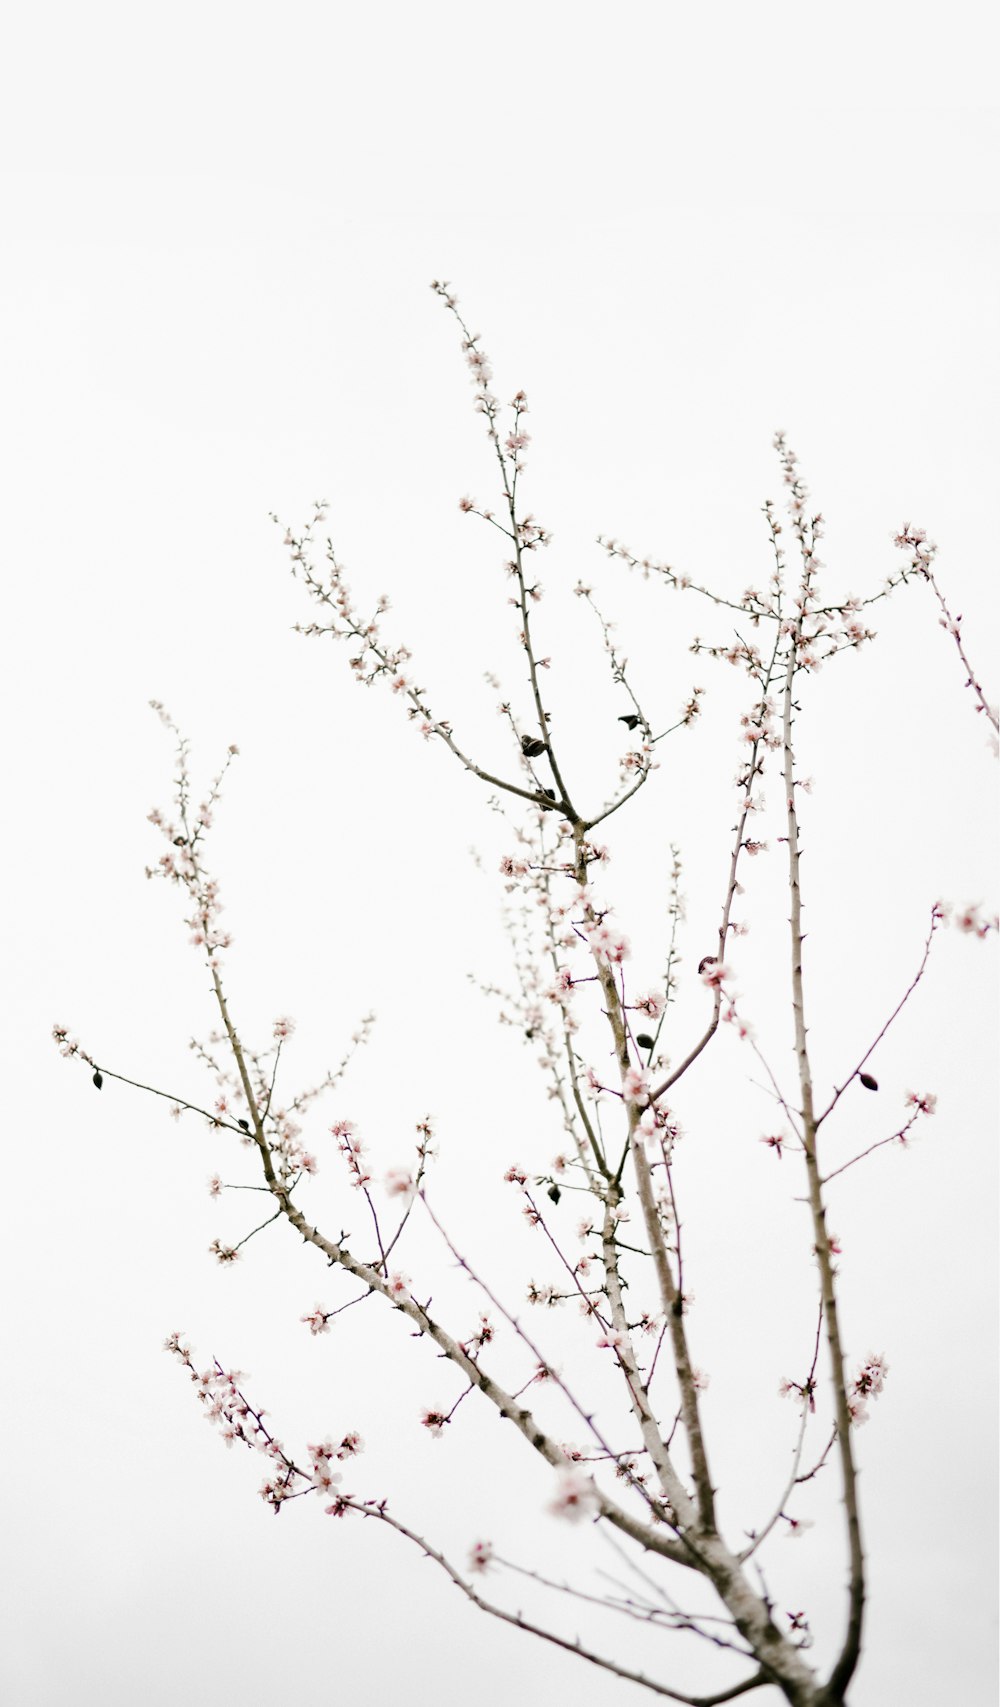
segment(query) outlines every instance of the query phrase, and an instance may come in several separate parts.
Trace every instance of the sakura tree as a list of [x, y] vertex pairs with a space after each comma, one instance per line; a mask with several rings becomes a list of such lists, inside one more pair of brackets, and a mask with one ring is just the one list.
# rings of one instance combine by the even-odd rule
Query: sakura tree
[[[606, 775], [562, 730], [556, 626], [543, 622], [540, 564], [551, 534], [522, 501], [529, 439], [524, 391], [505, 408], [493, 392], [491, 364], [446, 283], [433, 288], [455, 321], [496, 466], [495, 499], [462, 498], [460, 509], [498, 538], [520, 674], [512, 688], [490, 675], [505, 741], [498, 761], [472, 750], [457, 717], [441, 716], [406, 646], [388, 632], [388, 599], [355, 597], [327, 529], [328, 505], [283, 534], [291, 569], [313, 608], [300, 633], [341, 642], [360, 687], [388, 687], [425, 743], [444, 749], [478, 785], [507, 844], [497, 863], [512, 952], [512, 981], [484, 989], [536, 1057], [545, 1086], [538, 1132], [518, 1135], [518, 1159], [497, 1170], [538, 1246], [540, 1271], [496, 1280], [441, 1211], [434, 1188], [435, 1121], [418, 1109], [406, 1158], [397, 1136], [343, 1111], [350, 1058], [370, 1038], [372, 1015], [362, 1018], [338, 1066], [304, 1089], [288, 1084], [291, 1019], [278, 1018], [264, 1044], [245, 1037], [228, 979], [220, 884], [209, 861], [210, 831], [235, 747], [205, 792], [195, 788], [188, 744], [163, 706], [155, 707], [175, 742], [174, 802], [149, 816], [167, 845], [149, 872], [181, 890], [191, 940], [208, 972], [217, 1022], [196, 1051], [213, 1088], [200, 1104], [147, 1085], [138, 1086], [232, 1142], [234, 1163], [212, 1177], [213, 1196], [257, 1190], [267, 1203], [239, 1240], [213, 1243], [216, 1262], [231, 1268], [255, 1233], [285, 1223], [329, 1273], [336, 1291], [293, 1325], [303, 1336], [333, 1336], [341, 1313], [366, 1304], [374, 1343], [403, 1326], [452, 1377], [451, 1397], [391, 1422], [444, 1439], [459, 1434], [469, 1406], [483, 1406], [549, 1475], [549, 1507], [573, 1536], [557, 1576], [470, 1530], [464, 1556], [449, 1551], [364, 1475], [362, 1434], [347, 1415], [302, 1449], [284, 1445], [259, 1393], [225, 1361], [205, 1366], [179, 1331], [166, 1340], [224, 1438], [262, 1456], [264, 1500], [275, 1514], [304, 1498], [335, 1519], [370, 1519], [430, 1561], [476, 1607], [655, 1695], [708, 1707], [761, 1689], [801, 1707], [846, 1703], [864, 1646], [867, 1587], [856, 1435], [885, 1384], [889, 1364], [843, 1311], [839, 1241], [829, 1219], [830, 1187], [886, 1147], [906, 1148], [937, 1106], [922, 1065], [879, 1136], [852, 1148], [853, 1107], [878, 1091], [876, 1052], [925, 978], [937, 935], [946, 925], [982, 940], [998, 929], [981, 908], [928, 900], [926, 927], [885, 1021], [828, 1088], [815, 1068], [803, 848], [810, 780], [800, 760], [802, 718], [817, 716], [844, 655], [870, 649], [875, 607], [912, 584], [930, 587], [983, 724], [999, 726], [935, 573], [935, 548], [920, 528], [904, 525], [895, 537], [903, 562], [870, 592], [827, 591], [819, 547], [825, 529], [783, 434], [775, 440], [786, 502], [764, 505], [764, 569], [736, 599], [606, 538], [607, 567], [650, 582], [649, 624], [675, 623], [676, 598], [704, 610], [707, 630], [689, 645], [705, 672], [727, 665], [742, 679], [731, 836], [717, 858], [717, 932], [711, 943], [686, 942], [682, 830], [655, 850], [669, 877], [653, 943], [631, 949], [629, 894], [614, 895], [609, 842], [649, 833], [643, 802], [659, 789], [678, 820], [686, 803], [671, 799], [666, 744], [696, 740], [706, 685], [692, 679], [681, 692], [633, 666], [601, 594], [579, 579], [571, 591], [589, 617], [621, 737], [617, 774]], [[699, 1137], [681, 1122], [686, 1086], [722, 1048], [715, 1072], [757, 1081], [772, 1113], [762, 1131], [755, 1102], [745, 1122], [778, 1194], [797, 1199], [809, 1229], [795, 1308], [807, 1299], [811, 1324], [797, 1365], [771, 1384], [788, 1451], [786, 1474], [758, 1491], [754, 1512], [735, 1512], [716, 1476], [688, 1258], [685, 1160]], [[837, 1480], [840, 1533], [828, 1542], [832, 1572], [847, 1571], [842, 1623], [819, 1645], [807, 1611], [779, 1603], [769, 1588], [768, 1559], [775, 1543], [810, 1526], [814, 1490]], [[740, 950], [751, 923], [754, 869], [781, 861], [786, 918], [765, 927], [770, 964], [783, 967], [784, 1012], [760, 1017], [770, 994], [745, 987]], [[705, 1643], [705, 1688], [696, 1694], [672, 1682], [676, 1644], [689, 1636]], [[94, 1085], [137, 1082], [56, 1026], [61, 1053], [87, 1063]], [[575, 1574], [584, 1532], [606, 1538], [616, 1573]]]

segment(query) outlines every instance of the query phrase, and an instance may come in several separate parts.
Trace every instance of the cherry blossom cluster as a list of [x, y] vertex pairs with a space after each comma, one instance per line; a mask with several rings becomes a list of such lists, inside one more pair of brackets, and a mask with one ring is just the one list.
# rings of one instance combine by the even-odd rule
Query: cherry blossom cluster
[[934, 1093], [926, 1092], [921, 1094], [910, 1090], [906, 1096], [906, 1105], [914, 1108], [915, 1112], [930, 1116], [936, 1112], [937, 1097]]
[[[358, 684], [371, 687], [379, 679], [389, 682], [392, 692], [406, 700], [409, 717], [416, 722], [425, 739], [435, 735], [448, 739], [452, 730], [449, 722], [434, 718], [422, 690], [416, 686], [409, 671], [411, 652], [404, 644], [391, 644], [383, 638], [380, 620], [390, 609], [388, 597], [380, 595], [370, 610], [364, 612], [356, 605], [344, 570], [328, 537], [322, 545], [317, 541], [317, 530], [326, 524], [328, 506], [325, 500], [314, 505], [314, 515], [297, 534], [288, 526], [282, 535], [293, 575], [303, 581], [311, 597], [323, 608], [324, 621], [295, 625], [295, 631], [308, 637], [327, 634], [354, 647], [348, 663]], [[314, 555], [318, 550], [323, 554], [326, 566], [325, 575], [315, 566]], [[271, 516], [276, 525], [281, 525], [277, 516]]]
[[[484, 416], [490, 437], [503, 464], [507, 465], [514, 476], [523, 471], [523, 454], [531, 439], [522, 420], [528, 409], [527, 397], [522, 388], [516, 392], [510, 406], [513, 418], [511, 427], [503, 436], [499, 423], [501, 404], [490, 388], [494, 375], [490, 360], [482, 348], [480, 334], [470, 332], [458, 310], [458, 299], [447, 281], [434, 280], [430, 287], [454, 316], [461, 329], [463, 354], [474, 386], [476, 411]], [[462, 508], [470, 510], [475, 507], [470, 500], [462, 500]], [[526, 529], [531, 522], [530, 516], [524, 524]], [[527, 545], [529, 539], [523, 539], [521, 543]], [[539, 543], [536, 530], [535, 543]]]
[[937, 554], [938, 546], [927, 537], [926, 530], [906, 522], [893, 537], [893, 541], [897, 548], [907, 553], [912, 571], [926, 577]]
[[784, 1376], [779, 1383], [778, 1388], [779, 1397], [784, 1398], [795, 1394], [800, 1402], [812, 1412], [816, 1411], [816, 1384], [814, 1378], [811, 1376], [801, 1383], [797, 1383]]
[[981, 903], [977, 903], [956, 911], [952, 917], [952, 923], [960, 932], [973, 935], [983, 941], [989, 934], [1000, 931], [1000, 917], [996, 914], [984, 917]]
[[338, 1515], [348, 1507], [336, 1490], [343, 1477], [332, 1466], [356, 1456], [365, 1448], [360, 1434], [349, 1430], [336, 1445], [328, 1436], [322, 1443], [308, 1445], [309, 1471], [299, 1468], [264, 1422], [267, 1412], [252, 1405], [242, 1390], [243, 1374], [225, 1370], [217, 1360], [209, 1370], [197, 1371], [190, 1349], [179, 1333], [171, 1333], [164, 1346], [188, 1371], [207, 1420], [218, 1428], [227, 1448], [238, 1442], [262, 1454], [270, 1465], [270, 1473], [260, 1488], [260, 1496], [276, 1514], [287, 1500], [313, 1491], [335, 1502], [325, 1508], [328, 1514]]
[[[767, 592], [751, 584], [737, 601], [728, 599], [652, 558], [638, 558], [616, 539], [598, 540], [607, 552], [647, 578], [654, 574], [676, 591], [694, 591], [716, 605], [740, 613], [755, 630], [768, 621], [775, 625], [776, 643], [770, 659], [758, 643], [741, 633], [719, 645], [693, 639], [691, 651], [741, 666], [765, 688], [773, 678], [776, 663], [792, 658], [795, 670], [816, 670], [828, 658], [875, 638], [861, 617], [866, 603], [851, 593], [832, 604], [822, 601], [817, 578], [823, 566], [816, 548], [824, 532], [824, 516], [808, 509], [808, 490], [797, 469], [797, 458], [782, 433], [774, 438], [787, 490], [787, 514], [800, 559], [799, 584], [793, 593], [787, 586], [787, 564], [782, 542], [783, 525], [771, 500], [763, 507], [775, 560]], [[887, 590], [904, 578], [896, 577]]]
[[596, 1494], [592, 1479], [575, 1466], [570, 1466], [559, 1475], [556, 1493], [550, 1503], [549, 1509], [555, 1515], [576, 1523], [592, 1517], [596, 1514]]
[[275, 1510], [294, 1490], [300, 1474], [264, 1421], [266, 1412], [254, 1408], [243, 1394], [240, 1383], [244, 1378], [239, 1371], [227, 1371], [216, 1361], [211, 1368], [200, 1372], [195, 1367], [190, 1350], [178, 1333], [172, 1333], [165, 1342], [165, 1348], [187, 1368], [208, 1422], [219, 1428], [222, 1439], [230, 1447], [237, 1441], [262, 1454], [272, 1465], [272, 1473], [262, 1487], [261, 1495]]
[[357, 1133], [354, 1122], [344, 1119], [338, 1119], [331, 1127], [331, 1133], [338, 1141], [338, 1146], [347, 1168], [351, 1185], [356, 1189], [362, 1189], [371, 1183], [372, 1177], [365, 1159], [365, 1142]]
[[78, 1039], [72, 1036], [67, 1027], [57, 1023], [52, 1027], [52, 1035], [61, 1056], [67, 1059], [78, 1057], [97, 1069], [91, 1057], [83, 1048]]
[[315, 1156], [305, 1148], [301, 1140], [302, 1128], [282, 1109], [276, 1109], [270, 1115], [269, 1144], [273, 1158], [277, 1161], [277, 1171], [282, 1182], [297, 1181], [303, 1174], [315, 1175], [320, 1167]]
[[387, 681], [393, 693], [407, 701], [410, 718], [417, 720], [424, 736], [449, 734], [451, 725], [435, 720], [420, 688], [415, 684], [409, 672], [411, 652], [404, 644], [392, 644], [383, 638], [380, 620], [390, 609], [389, 600], [382, 594], [368, 613], [357, 608], [343, 568], [329, 539], [323, 549], [326, 565], [325, 577], [313, 563], [315, 518], [297, 534], [286, 528], [284, 538], [293, 575], [302, 579], [312, 598], [323, 607], [324, 621], [296, 625], [296, 632], [310, 637], [326, 634], [353, 646], [349, 662], [352, 675], [360, 685], [370, 687], [378, 680]]
[[175, 780], [177, 818], [168, 818], [157, 807], [151, 810], [147, 818], [169, 842], [169, 850], [161, 855], [156, 866], [146, 868], [146, 878], [160, 876], [185, 888], [193, 911], [186, 920], [192, 945], [204, 949], [210, 963], [219, 964], [219, 952], [231, 945], [232, 937], [217, 923], [222, 906], [217, 882], [202, 869], [199, 858], [200, 847], [212, 823], [214, 809], [219, 800], [228, 766], [240, 751], [235, 744], [229, 746], [225, 765], [212, 781], [205, 799], [195, 808], [191, 805], [188, 765], [188, 744], [161, 703], [152, 700], [151, 707], [176, 739], [178, 768]]
[[585, 938], [597, 960], [609, 966], [619, 966], [630, 957], [631, 950], [628, 938], [621, 929], [611, 922], [607, 911], [601, 911], [584, 929]]
[[977, 713], [982, 713], [991, 727], [990, 743], [994, 754], [1000, 756], [1000, 708], [994, 703], [989, 703], [966, 653], [962, 633], [962, 615], [951, 610], [933, 571], [933, 565], [937, 552], [937, 545], [927, 539], [925, 530], [906, 523], [894, 539], [896, 546], [908, 554], [910, 571], [922, 577], [930, 586], [940, 609], [939, 624], [954, 642], [966, 674], [965, 686], [973, 693]]
[[880, 1355], [870, 1354], [861, 1366], [851, 1385], [848, 1400], [852, 1424], [859, 1426], [868, 1420], [868, 1403], [881, 1395], [889, 1367], [884, 1357]]

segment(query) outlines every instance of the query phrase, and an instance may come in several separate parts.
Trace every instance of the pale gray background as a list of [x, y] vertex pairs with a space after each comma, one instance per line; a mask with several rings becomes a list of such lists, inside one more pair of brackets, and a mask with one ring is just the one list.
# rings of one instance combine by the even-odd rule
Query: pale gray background
[[[492, 541], [456, 508], [461, 493], [491, 494], [489, 460], [452, 328], [426, 283], [449, 276], [493, 358], [501, 397], [523, 384], [531, 398], [530, 502], [557, 537], [542, 566], [561, 711], [604, 796], [618, 743], [588, 718], [605, 689], [580, 612], [556, 597], [583, 574], [628, 633], [646, 699], [668, 718], [696, 680], [709, 688], [704, 729], [671, 750], [637, 839], [620, 839], [608, 884], [653, 979], [665, 838], [681, 839], [688, 863], [688, 965], [713, 941], [741, 696], [734, 679], [685, 658], [684, 637], [712, 620], [604, 564], [592, 538], [609, 532], [735, 592], [768, 572], [759, 504], [780, 489], [770, 435], [785, 426], [826, 516], [830, 589], [868, 592], [899, 562], [890, 533], [912, 518], [941, 540], [940, 571], [988, 683], [996, 650], [996, 375], [993, 64], [977, 7], [754, 5], [313, 7], [36, 7], [7, 40], [3, 103], [6, 850], [5, 1625], [0, 1671], [11, 1706], [342, 1699], [539, 1704], [578, 1693], [609, 1707], [638, 1694], [484, 1621], [385, 1533], [327, 1523], [303, 1503], [274, 1522], [255, 1497], [260, 1471], [213, 1440], [160, 1341], [172, 1327], [244, 1370], [290, 1446], [356, 1425], [372, 1446], [355, 1481], [461, 1553], [478, 1534], [562, 1570], [567, 1533], [544, 1516], [549, 1482], [470, 1411], [452, 1440], [433, 1444], [409, 1419], [454, 1389], [394, 1322], [353, 1312], [330, 1339], [310, 1340], [297, 1318], [340, 1297], [321, 1265], [277, 1235], [223, 1274], [204, 1255], [211, 1237], [242, 1232], [239, 1203], [211, 1204], [203, 1185], [226, 1151], [119, 1087], [98, 1096], [48, 1042], [58, 1018], [113, 1067], [196, 1096], [202, 1089], [184, 1044], [213, 1021], [173, 898], [141, 877], [158, 848], [144, 813], [169, 799], [170, 750], [144, 702], [161, 696], [193, 737], [202, 778], [231, 739], [244, 749], [220, 818], [216, 855], [235, 935], [231, 987], [244, 1031], [296, 1014], [296, 1082], [315, 1077], [369, 1005], [381, 1016], [371, 1049], [315, 1134], [326, 1164], [314, 1202], [333, 1226], [351, 1218], [323, 1132], [335, 1112], [361, 1120], [384, 1166], [402, 1160], [413, 1120], [433, 1108], [443, 1149], [435, 1192], [453, 1231], [515, 1299], [541, 1261], [496, 1179], [514, 1155], [541, 1168], [559, 1142], [528, 1057], [466, 990], [464, 974], [503, 971], [494, 864], [504, 841], [476, 784], [417, 739], [388, 695], [359, 696], [339, 654], [289, 633], [305, 611], [267, 512], [298, 522], [321, 493], [358, 595], [387, 591], [435, 705], [495, 755], [506, 750], [482, 670], [495, 666], [520, 693]], [[842, 1153], [886, 1130], [910, 1084], [940, 1092], [940, 1111], [911, 1155], [884, 1154], [844, 1183], [836, 1206], [851, 1357], [884, 1351], [891, 1381], [859, 1443], [872, 1576], [870, 1637], [856, 1707], [994, 1699], [995, 948], [952, 935], [879, 1067], [883, 1099], [853, 1104]], [[805, 762], [819, 784], [806, 813], [818, 1071], [828, 1084], [854, 1062], [912, 974], [932, 899], [995, 902], [995, 764], [925, 590], [913, 588], [879, 618], [880, 647], [817, 678]], [[799, 1371], [812, 1307], [785, 1279], [810, 1275], [796, 1187], [755, 1144], [771, 1117], [731, 1039], [683, 1100], [697, 1354], [714, 1378], [706, 1406], [735, 1527], [760, 1520], [786, 1463], [793, 1412], [773, 1399], [778, 1375]], [[744, 988], [786, 1069], [780, 866], [756, 865]], [[770, 1565], [781, 1606], [809, 1606], [827, 1652], [841, 1616], [841, 1536], [829, 1517]], [[682, 1687], [707, 1686], [699, 1655], [668, 1647], [645, 1657]], [[443, 1269], [433, 1286], [468, 1332], [476, 1304]], [[720, 1153], [733, 1173], [730, 1200], [708, 1181]]]

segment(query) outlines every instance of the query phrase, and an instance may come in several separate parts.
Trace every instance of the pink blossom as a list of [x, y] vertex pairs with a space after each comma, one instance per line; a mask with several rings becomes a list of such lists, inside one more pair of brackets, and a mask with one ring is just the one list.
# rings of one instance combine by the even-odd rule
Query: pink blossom
[[860, 1368], [854, 1380], [852, 1388], [853, 1393], [864, 1399], [881, 1396], [889, 1369], [887, 1362], [882, 1354], [869, 1354]]
[[428, 1409], [424, 1411], [421, 1417], [421, 1423], [434, 1438], [440, 1438], [444, 1427], [449, 1420], [447, 1415], [437, 1410]]
[[594, 1511], [597, 1505], [597, 1496], [591, 1479], [575, 1467], [568, 1467], [560, 1472], [557, 1492], [547, 1508], [554, 1514], [576, 1523]]
[[223, 1183], [219, 1174], [215, 1174], [209, 1178], [208, 1186], [209, 1194], [213, 1197], [218, 1197], [222, 1190]]
[[989, 932], [998, 928], [997, 919], [983, 919], [980, 915], [982, 905], [978, 903], [967, 907], [955, 915], [954, 922], [957, 928], [964, 933], [973, 934], [981, 939], [985, 939]]
[[609, 924], [605, 917], [587, 928], [586, 934], [590, 947], [598, 958], [612, 964], [620, 964], [629, 957], [630, 949], [627, 937]]
[[332, 1495], [336, 1486], [342, 1482], [342, 1474], [332, 1470], [328, 1455], [324, 1452], [324, 1456], [314, 1459], [312, 1466], [312, 1480], [315, 1487], [322, 1495]]
[[717, 987], [732, 977], [731, 969], [712, 955], [703, 959], [699, 966], [699, 974], [704, 984], [709, 987]]
[[479, 1324], [475, 1333], [466, 1341], [461, 1342], [461, 1349], [469, 1356], [473, 1356], [477, 1349], [481, 1349], [492, 1342], [495, 1336], [495, 1330], [488, 1316], [484, 1313], [480, 1313]]
[[283, 1040], [291, 1037], [295, 1029], [295, 1022], [287, 1017], [281, 1017], [275, 1020], [273, 1027], [273, 1035], [276, 1040]]
[[726, 1012], [722, 1015], [724, 1022], [733, 1026], [742, 1041], [753, 1037], [753, 1029], [749, 1022], [743, 1019], [739, 1014], [734, 1004], [730, 1002]]
[[479, 1573], [486, 1572], [493, 1560], [493, 1547], [490, 1541], [476, 1541], [471, 1548], [469, 1555], [469, 1568], [472, 1572]]
[[631, 1103], [646, 1102], [649, 1086], [649, 1073], [647, 1069], [630, 1066], [622, 1078], [622, 1092], [624, 1100]]
[[394, 1168], [387, 1172], [384, 1182], [386, 1192], [390, 1196], [402, 1197], [407, 1201], [411, 1201], [415, 1194], [415, 1183], [411, 1172], [404, 1168]]
[[409, 1299], [410, 1295], [409, 1289], [411, 1284], [410, 1278], [399, 1270], [390, 1275], [387, 1284], [387, 1289], [391, 1297], [401, 1302]]
[[936, 1112], [937, 1097], [936, 1093], [925, 1093], [921, 1095], [915, 1092], [911, 1091], [907, 1093], [905, 1101], [906, 1105], [912, 1107], [917, 1111], [926, 1115], [932, 1115]]
[[321, 1305], [317, 1304], [313, 1312], [299, 1319], [309, 1327], [310, 1333], [314, 1336], [329, 1332], [330, 1324], [328, 1315], [323, 1309]]
[[650, 1019], [655, 1020], [659, 1018], [663, 1010], [664, 1004], [663, 999], [658, 992], [650, 992], [638, 998], [633, 1005], [634, 1009], [647, 1015]]
[[277, 1477], [263, 1483], [259, 1491], [262, 1499], [276, 1512], [280, 1509], [281, 1504], [289, 1497], [290, 1491], [286, 1482]]

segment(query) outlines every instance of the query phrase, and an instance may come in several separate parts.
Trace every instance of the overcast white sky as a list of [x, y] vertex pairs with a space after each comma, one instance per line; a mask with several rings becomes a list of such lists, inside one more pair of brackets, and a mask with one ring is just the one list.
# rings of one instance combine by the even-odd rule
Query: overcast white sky
[[[357, 591], [386, 592], [435, 707], [495, 754], [503, 750], [486, 668], [520, 688], [493, 545], [456, 500], [490, 496], [490, 463], [452, 325], [426, 285], [449, 277], [493, 359], [501, 397], [524, 385], [531, 402], [530, 503], [557, 538], [543, 565], [554, 693], [596, 800], [614, 773], [613, 709], [578, 606], [559, 597], [583, 575], [620, 622], [650, 703], [668, 722], [696, 680], [707, 688], [704, 724], [672, 749], [632, 835], [623, 816], [608, 883], [649, 978], [656, 974], [667, 842], [687, 858], [688, 970], [712, 942], [725, 867], [739, 692], [683, 648], [710, 617], [607, 564], [592, 542], [603, 531], [736, 593], [768, 572], [760, 505], [780, 489], [770, 438], [783, 426], [827, 518], [830, 590], [869, 593], [900, 563], [890, 535], [910, 518], [940, 541], [939, 570], [991, 693], [997, 694], [995, 63], [979, 7], [912, 5], [549, 5], [34, 7], [9, 34], [3, 76], [5, 725], [8, 1144], [3, 1398], [8, 1480], [0, 1672], [11, 1707], [239, 1699], [252, 1707], [290, 1697], [539, 1704], [581, 1691], [598, 1707], [640, 1696], [485, 1621], [386, 1534], [325, 1522], [303, 1502], [274, 1521], [256, 1498], [258, 1466], [222, 1450], [160, 1343], [172, 1328], [242, 1370], [290, 1446], [356, 1425], [372, 1445], [358, 1492], [392, 1490], [393, 1508], [457, 1550], [482, 1533], [564, 1570], [566, 1533], [544, 1517], [547, 1481], [472, 1413], [457, 1439], [431, 1443], [410, 1418], [438, 1397], [441, 1369], [392, 1322], [346, 1316], [336, 1336], [312, 1341], [298, 1318], [337, 1287], [280, 1229], [224, 1273], [205, 1254], [211, 1237], [245, 1230], [240, 1202], [211, 1203], [204, 1183], [225, 1152], [122, 1087], [97, 1093], [50, 1045], [60, 1019], [109, 1067], [182, 1094], [205, 1095], [185, 1044], [213, 1022], [174, 897], [141, 875], [158, 850], [145, 813], [169, 800], [170, 746], [145, 703], [160, 697], [193, 739], [199, 776], [240, 743], [215, 845], [235, 945], [230, 990], [245, 1034], [287, 1011], [299, 1020], [288, 1089], [316, 1078], [368, 1007], [380, 1017], [371, 1045], [331, 1111], [358, 1119], [388, 1167], [428, 1108], [439, 1120], [438, 1196], [453, 1231], [517, 1302], [536, 1254], [496, 1180], [513, 1158], [543, 1169], [560, 1141], [529, 1057], [469, 991], [465, 974], [503, 975], [496, 854], [505, 843], [480, 786], [417, 739], [389, 695], [359, 695], [340, 652], [291, 633], [308, 615], [267, 515], [299, 522], [319, 495]], [[888, 1130], [907, 1088], [936, 1089], [940, 1111], [910, 1155], [884, 1153], [843, 1181], [836, 1207], [851, 1358], [884, 1351], [892, 1376], [860, 1443], [871, 1576], [871, 1631], [855, 1707], [993, 1701], [995, 1632], [995, 948], [948, 932], [907, 1019], [880, 1054], [881, 1093], [845, 1117], [843, 1154]], [[805, 761], [817, 784], [805, 821], [814, 1040], [827, 1083], [855, 1063], [914, 972], [931, 901], [996, 903], [996, 766], [925, 588], [911, 587], [879, 616], [880, 644], [811, 683]], [[736, 1523], [758, 1521], [786, 1465], [790, 1420], [772, 1395], [800, 1358], [812, 1302], [785, 1290], [786, 1272], [812, 1285], [800, 1208], [755, 1141], [770, 1114], [731, 1038], [684, 1102], [697, 1355], [713, 1375], [709, 1413]], [[756, 867], [743, 988], [789, 1068], [779, 855]], [[829, 1496], [817, 1483], [815, 1530], [771, 1565], [781, 1606], [808, 1605], [828, 1647], [838, 1628], [844, 1567]], [[351, 1214], [330, 1157], [313, 1201], [336, 1232]], [[700, 1656], [668, 1650], [647, 1660], [682, 1688], [705, 1681]], [[474, 1322], [476, 1303], [437, 1259], [432, 1288]]]

